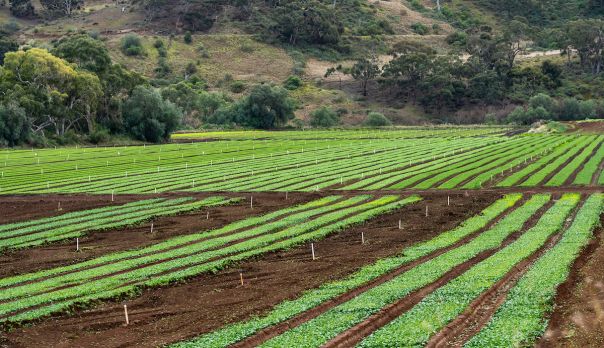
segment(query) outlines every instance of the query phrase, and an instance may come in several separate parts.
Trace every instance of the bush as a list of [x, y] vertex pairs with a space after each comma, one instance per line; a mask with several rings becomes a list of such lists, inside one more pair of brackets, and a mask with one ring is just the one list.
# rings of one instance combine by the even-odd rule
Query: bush
[[377, 112], [370, 112], [367, 116], [364, 122], [364, 125], [370, 127], [382, 127], [391, 126], [392, 122], [382, 114]]
[[539, 106], [535, 108], [531, 107], [527, 109], [519, 106], [507, 116], [507, 122], [514, 123], [524, 125], [530, 125], [538, 121], [543, 120], [551, 120], [553, 115], [544, 108], [545, 107]]
[[580, 103], [576, 98], [566, 98], [559, 103], [559, 106], [557, 111], [558, 119], [564, 121], [568, 121], [575, 120], [579, 118], [582, 111]]
[[131, 97], [124, 103], [123, 110], [123, 115], [126, 131], [135, 138], [143, 141], [158, 142], [169, 139], [170, 135], [178, 126], [182, 117], [182, 112], [172, 103], [163, 99], [161, 95], [155, 90], [147, 87], [137, 86], [133, 91]]
[[548, 95], [543, 93], [539, 93], [529, 99], [529, 106], [533, 108], [543, 107], [546, 110], [550, 113], [551, 113], [555, 110], [556, 104], [555, 100], [551, 97]]
[[231, 83], [229, 88], [232, 93], [242, 93], [246, 88], [246, 86], [244, 82], [242, 81], [235, 81]]
[[428, 34], [429, 30], [429, 28], [425, 25], [421, 23], [415, 23], [411, 25], [411, 28], [415, 33], [420, 35], [424, 35]]
[[139, 56], [144, 55], [144, 49], [141, 38], [136, 34], [128, 34], [121, 39], [121, 50], [125, 55], [132, 56]]
[[106, 143], [111, 139], [110, 132], [105, 128], [97, 128], [96, 130], [91, 133], [88, 137], [88, 141], [93, 144], [97, 144]]
[[302, 86], [303, 82], [301, 78], [297, 76], [292, 75], [287, 78], [283, 84], [284, 87], [289, 90], [295, 90]]
[[318, 127], [327, 128], [337, 126], [340, 122], [340, 118], [338, 114], [329, 107], [324, 106], [320, 108], [313, 111], [310, 116], [310, 125], [314, 127]]
[[183, 39], [186, 44], [191, 44], [193, 42], [193, 38], [191, 32], [187, 31], [185, 34]]
[[160, 78], [168, 76], [172, 71], [172, 70], [166, 58], [162, 57], [160, 57], [158, 61], [158, 65], [156, 69], [155, 70], [156, 76]]

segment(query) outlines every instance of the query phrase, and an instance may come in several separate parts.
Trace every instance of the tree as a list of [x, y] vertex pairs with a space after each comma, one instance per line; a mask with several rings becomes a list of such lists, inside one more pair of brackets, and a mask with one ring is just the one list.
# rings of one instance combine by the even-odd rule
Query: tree
[[566, 35], [565, 40], [562, 40], [563, 44], [573, 47], [577, 52], [582, 66], [590, 66], [593, 73], [598, 74], [602, 71], [604, 60], [604, 21], [593, 19], [587, 20], [579, 20], [570, 22], [566, 25], [565, 32]]
[[31, 0], [9, 0], [10, 10], [12, 15], [16, 17], [31, 17], [35, 15], [33, 4], [32, 6]]
[[304, 0], [295, 0], [279, 6], [275, 18], [277, 23], [273, 26], [272, 30], [281, 41], [289, 43], [293, 45], [306, 44], [334, 45], [338, 43], [343, 30], [343, 26], [337, 17], [332, 14], [332, 10], [321, 2], [314, 0], [302, 1]]
[[372, 57], [370, 60], [363, 58], [359, 60], [352, 66], [351, 70], [351, 74], [354, 79], [360, 81], [362, 90], [363, 96], [367, 96], [368, 83], [378, 77], [381, 71], [380, 67], [378, 66], [377, 57]]
[[182, 117], [182, 112], [171, 102], [163, 99], [157, 90], [148, 87], [138, 86], [133, 90], [132, 95], [124, 104], [123, 114], [126, 131], [137, 139], [144, 141], [157, 142], [168, 140], [171, 134], [178, 126]]
[[313, 111], [310, 115], [310, 125], [314, 127], [320, 127], [327, 128], [337, 126], [340, 122], [340, 118], [338, 114], [329, 107], [324, 106], [320, 108]]
[[82, 34], [71, 36], [63, 38], [56, 43], [55, 48], [51, 51], [54, 55], [76, 64], [81, 68], [93, 72], [98, 75], [102, 75], [108, 70], [111, 65], [111, 59], [108, 51], [102, 41], [94, 39], [88, 35]]
[[16, 42], [8, 38], [6, 38], [0, 37], [0, 65], [3, 65], [4, 59], [4, 57], [6, 53], [18, 50], [19, 46]]
[[293, 101], [288, 96], [287, 90], [281, 87], [262, 84], [252, 88], [249, 96], [238, 102], [233, 111], [236, 113], [234, 120], [237, 123], [247, 125], [255, 128], [270, 129], [286, 124], [289, 120], [293, 119], [295, 106]]
[[6, 105], [0, 104], [0, 144], [4, 145], [13, 146], [21, 144], [28, 141], [30, 137], [30, 125], [24, 109], [19, 106], [16, 102], [12, 101]]
[[48, 128], [52, 128], [59, 137], [69, 130], [75, 127], [82, 128], [81, 121], [85, 120], [89, 131], [93, 131], [95, 112], [102, 93], [101, 85], [97, 76], [90, 72], [77, 70], [66, 61], [54, 56], [44, 49], [33, 48], [27, 51], [10, 52], [5, 55], [4, 66], [0, 73], [0, 91], [5, 91], [0, 97], [5, 101], [18, 101], [21, 107], [25, 109], [34, 132], [42, 132]]
[[84, 4], [84, 0], [40, 0], [41, 5], [50, 13], [54, 15], [62, 15], [71, 16], [74, 11], [78, 9]]

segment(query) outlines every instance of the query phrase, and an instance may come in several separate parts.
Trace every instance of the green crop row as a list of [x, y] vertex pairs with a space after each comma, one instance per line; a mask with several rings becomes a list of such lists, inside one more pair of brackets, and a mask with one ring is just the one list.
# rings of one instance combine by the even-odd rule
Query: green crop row
[[[186, 244], [180, 248], [168, 250], [160, 254], [149, 254], [143, 257], [147, 265], [141, 265], [138, 259], [125, 259], [120, 262], [101, 265], [97, 267], [44, 280], [2, 290], [2, 299], [9, 300], [0, 304], [0, 315], [3, 321], [18, 321], [31, 319], [66, 308], [75, 303], [86, 303], [93, 300], [130, 292], [141, 286], [157, 286], [205, 272], [215, 271], [235, 262], [271, 251], [280, 250], [310, 240], [323, 237], [352, 224], [364, 221], [375, 216], [418, 200], [418, 196], [400, 200], [395, 196], [387, 196], [364, 203], [369, 197], [361, 196], [333, 204], [341, 209], [313, 218], [300, 216], [289, 220], [288, 227], [274, 233], [256, 233], [256, 237], [246, 231], [241, 232], [239, 243], [225, 245], [216, 242], [217, 238], [194, 244]], [[209, 246], [214, 242], [215, 248]], [[256, 230], [269, 224], [251, 230]]]
[[[590, 157], [581, 170], [574, 179], [573, 184], [578, 185], [587, 185], [591, 184], [594, 177], [599, 169], [601, 164], [604, 159], [604, 143], [600, 142], [600, 146], [594, 156]], [[599, 178], [595, 178], [596, 180]]]
[[531, 266], [530, 270], [526, 273], [510, 291], [505, 301], [485, 327], [464, 346], [471, 348], [485, 347], [509, 347], [530, 346], [535, 339], [543, 334], [547, 324], [545, 314], [553, 310], [553, 303], [557, 287], [567, 279], [573, 262], [592, 237], [593, 230], [599, 225], [600, 217], [604, 207], [604, 196], [600, 194], [593, 194], [585, 202], [577, 214], [571, 226], [564, 233], [560, 241], [550, 250]]
[[434, 252], [450, 246], [458, 242], [462, 239], [478, 231], [516, 204], [521, 198], [521, 194], [513, 194], [500, 199], [485, 209], [478, 215], [467, 220], [451, 231], [445, 232], [432, 239], [407, 248], [399, 255], [379, 260], [375, 263], [364, 267], [345, 279], [328, 283], [307, 292], [297, 299], [286, 301], [278, 305], [265, 316], [230, 325], [224, 328], [188, 341], [172, 345], [176, 348], [204, 347], [211, 348], [227, 347], [252, 335], [263, 329], [287, 320], [351, 290], [359, 287], [395, 269]]
[[91, 231], [100, 231], [135, 225], [156, 218], [181, 214], [213, 206], [230, 204], [239, 201], [239, 199], [230, 199], [222, 197], [211, 197], [200, 201], [186, 202], [191, 199], [182, 199], [170, 200], [156, 204], [150, 205], [141, 209], [138, 206], [133, 209], [123, 210], [98, 214], [87, 217], [83, 222], [71, 221], [67, 224], [63, 225], [64, 221], [60, 221], [63, 226], [49, 228], [43, 225], [39, 225], [39, 231], [32, 230], [32, 228], [28, 228], [21, 230], [10, 231], [7, 233], [0, 234], [0, 238], [1, 248], [12, 249], [30, 247], [43, 244], [81, 236]]
[[562, 228], [566, 219], [571, 213], [580, 200], [580, 194], [567, 194], [560, 199], [541, 217], [536, 225], [521, 235], [518, 239], [488, 258], [475, 265], [464, 273], [433, 292], [408, 311], [373, 333], [360, 343], [358, 347], [390, 347], [417, 346], [426, 344], [433, 335], [458, 316], [481, 294], [493, 286], [497, 281], [501, 279], [518, 263], [539, 250], [551, 236]]
[[418, 265], [411, 269], [382, 284], [374, 287], [346, 302], [330, 309], [315, 318], [289, 330], [282, 334], [265, 342], [259, 347], [282, 347], [286, 346], [307, 347], [319, 347], [339, 334], [351, 328], [387, 306], [415, 291], [437, 280], [453, 268], [469, 260], [482, 252], [499, 247], [506, 237], [522, 228], [525, 222], [541, 207], [549, 201], [549, 195], [535, 195], [526, 204], [510, 213], [489, 230], [482, 233], [469, 242]]

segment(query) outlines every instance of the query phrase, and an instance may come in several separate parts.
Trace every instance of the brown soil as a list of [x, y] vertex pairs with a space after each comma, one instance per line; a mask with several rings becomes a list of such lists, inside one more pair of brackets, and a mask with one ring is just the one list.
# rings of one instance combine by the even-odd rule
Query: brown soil
[[[72, 314], [59, 315], [42, 321], [36, 325], [17, 329], [6, 334], [3, 343], [8, 346], [22, 347], [39, 346], [66, 347], [108, 347], [155, 346], [183, 339], [218, 328], [225, 324], [265, 313], [276, 304], [286, 299], [296, 298], [304, 291], [331, 280], [338, 279], [377, 259], [395, 254], [404, 247], [432, 237], [473, 215], [500, 196], [497, 192], [446, 193], [433, 191], [425, 197], [423, 202], [404, 208], [398, 212], [378, 217], [364, 225], [348, 229], [316, 243], [317, 260], [312, 262], [307, 245], [286, 251], [270, 254], [254, 260], [247, 261], [213, 275], [205, 275], [194, 278], [183, 284], [157, 289], [149, 289], [140, 296], [127, 301], [131, 325], [123, 326], [123, 308], [121, 302], [106, 303], [90, 310], [74, 310]], [[245, 285], [239, 286], [239, 269], [243, 270]], [[366, 242], [363, 246], [360, 242], [360, 231], [364, 231]], [[425, 218], [425, 204], [430, 207], [430, 218]], [[396, 228], [401, 217], [404, 222], [404, 230]], [[447, 206], [447, 194], [451, 196], [451, 206]], [[272, 194], [282, 198], [283, 194]]]
[[[311, 200], [316, 194], [301, 193], [289, 194], [286, 202], [284, 194], [276, 194], [254, 193], [254, 209], [249, 208], [249, 194], [227, 194], [234, 197], [246, 197], [242, 202], [235, 205], [205, 209], [181, 215], [160, 218], [153, 220], [154, 232], [150, 233], [150, 223], [144, 223], [136, 226], [106, 231], [92, 232], [80, 238], [80, 252], [75, 252], [75, 242], [54, 243], [49, 245], [0, 254], [0, 277], [4, 277], [86, 260], [113, 252], [142, 247], [157, 243], [178, 235], [184, 235], [223, 226], [234, 221], [276, 210], [285, 204], [292, 205]], [[90, 202], [97, 203], [96, 207], [105, 206], [109, 203], [117, 204], [150, 197], [132, 196], [115, 196], [115, 202], [101, 198], [94, 201], [81, 198], [95, 198], [91, 196], [45, 196], [43, 201], [52, 206], [58, 201], [69, 207], [70, 211], [87, 209]], [[23, 209], [22, 216], [31, 216], [39, 200], [38, 196], [22, 196], [11, 199]], [[213, 194], [192, 194], [192, 196], [203, 198]], [[52, 213], [59, 214], [56, 209], [47, 213]], [[163, 196], [176, 197], [172, 194]], [[228, 195], [223, 193], [219, 195]]]
[[567, 123], [571, 126], [571, 131], [577, 131], [585, 133], [595, 133], [600, 134], [604, 133], [604, 122], [602, 121], [592, 121], [588, 122], [571, 122]]
[[[558, 288], [554, 310], [550, 318], [547, 330], [536, 346], [541, 348], [550, 347], [604, 347], [604, 309], [602, 305], [604, 301], [604, 274], [601, 267], [604, 262], [604, 253], [603, 228], [596, 230], [596, 236], [584, 250], [574, 264], [569, 279]], [[604, 218], [601, 217], [601, 222], [604, 222]]]

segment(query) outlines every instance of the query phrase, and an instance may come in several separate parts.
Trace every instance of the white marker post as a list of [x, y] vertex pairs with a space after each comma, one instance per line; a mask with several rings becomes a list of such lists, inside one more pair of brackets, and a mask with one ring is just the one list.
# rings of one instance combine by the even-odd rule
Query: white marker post
[[129, 325], [129, 318], [128, 314], [127, 305], [124, 304], [124, 310], [126, 325]]
[[363, 245], [365, 243], [364, 234], [365, 233], [361, 232], [361, 239]]
[[240, 278], [240, 283], [242, 287], [244, 284], [243, 276], [242, 271], [239, 272]]
[[311, 248], [312, 258], [313, 262], [316, 258], [315, 256], [314, 243], [311, 243]]
[[76, 252], [79, 252], [80, 251], [79, 246], [79, 238], [76, 238]]
[[447, 205], [450, 206], [450, 196], [447, 196]]
[[150, 232], [151, 233], [153, 233], [154, 229], [154, 223], [151, 223]]
[[111, 196], [111, 200], [113, 203], [114, 199], [114, 190], [112, 190]]
[[253, 209], [253, 196], [250, 196], [250, 208]]
[[399, 218], [398, 225], [399, 230], [402, 229], [402, 220], [400, 219]]
[[206, 214], [206, 220], [209, 220], [209, 210]]
[[425, 215], [427, 218], [428, 216], [428, 206], [426, 206]]

